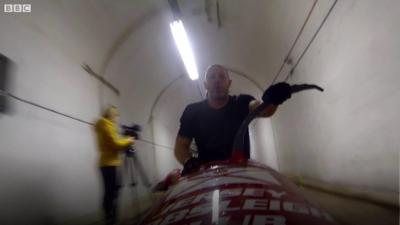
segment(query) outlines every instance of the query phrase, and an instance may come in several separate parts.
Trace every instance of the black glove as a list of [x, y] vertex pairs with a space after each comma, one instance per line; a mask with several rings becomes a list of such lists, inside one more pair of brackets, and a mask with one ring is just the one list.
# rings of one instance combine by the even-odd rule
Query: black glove
[[276, 105], [280, 105], [281, 104], [285, 101], [291, 97], [291, 87], [288, 83], [282, 82], [271, 86], [265, 91], [262, 97], [262, 99], [264, 102], [268, 99], [270, 100], [272, 104]]
[[200, 167], [202, 163], [201, 162], [198, 158], [194, 158], [192, 157], [185, 162], [184, 167], [181, 173], [181, 176], [185, 176], [193, 172], [197, 171]]

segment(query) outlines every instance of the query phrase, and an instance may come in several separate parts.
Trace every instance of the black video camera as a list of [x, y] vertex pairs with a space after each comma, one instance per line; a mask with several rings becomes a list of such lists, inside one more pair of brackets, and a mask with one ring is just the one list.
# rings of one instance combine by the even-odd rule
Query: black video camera
[[139, 139], [140, 135], [139, 137], [139, 132], [143, 131], [142, 130], [141, 126], [136, 124], [131, 124], [133, 125], [129, 126], [122, 125], [123, 133], [123, 135], [133, 137], [136, 139]]
[[[133, 123], [131, 126], [127, 126], [123, 125], [121, 126], [123, 130], [123, 135], [126, 136], [134, 137], [136, 140], [140, 138], [140, 136], [139, 134], [142, 130], [141, 126]], [[133, 157], [134, 155], [135, 150], [133, 146], [134, 145], [130, 145], [126, 152], [127, 157]]]

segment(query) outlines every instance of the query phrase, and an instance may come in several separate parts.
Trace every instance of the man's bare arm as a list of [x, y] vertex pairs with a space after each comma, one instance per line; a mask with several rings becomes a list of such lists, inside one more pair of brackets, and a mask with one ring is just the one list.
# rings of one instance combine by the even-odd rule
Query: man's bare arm
[[[275, 112], [277, 109], [279, 107], [272, 104], [269, 106], [258, 115], [258, 117], [268, 117], [272, 116]], [[258, 100], [254, 100], [249, 103], [249, 108], [250, 112], [254, 111], [261, 103], [262, 102]]]
[[190, 155], [190, 146], [192, 139], [190, 138], [188, 138], [178, 135], [177, 136], [175, 144], [175, 148], [174, 150], [176, 159], [183, 165], [191, 156]]

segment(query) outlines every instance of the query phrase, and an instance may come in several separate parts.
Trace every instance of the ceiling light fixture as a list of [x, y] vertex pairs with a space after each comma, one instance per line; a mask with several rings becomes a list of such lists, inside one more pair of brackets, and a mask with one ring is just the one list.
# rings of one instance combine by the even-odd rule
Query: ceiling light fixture
[[174, 21], [170, 23], [170, 28], [176, 45], [180, 54], [182, 60], [186, 69], [187, 73], [192, 80], [197, 80], [199, 77], [198, 71], [193, 52], [185, 29], [183, 23], [181, 19], [180, 12], [177, 0], [168, 0], [174, 17]]

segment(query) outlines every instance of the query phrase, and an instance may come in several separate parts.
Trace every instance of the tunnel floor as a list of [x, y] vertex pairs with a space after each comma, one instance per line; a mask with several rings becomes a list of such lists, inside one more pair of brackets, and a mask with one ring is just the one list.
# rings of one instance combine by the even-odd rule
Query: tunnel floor
[[399, 224], [399, 208], [392, 207], [387, 207], [359, 200], [356, 200], [335, 195], [309, 188], [305, 187], [301, 187], [300, 189], [306, 197], [313, 201], [317, 203], [327, 210], [330, 214], [339, 224], [346, 225], [395, 225]]

